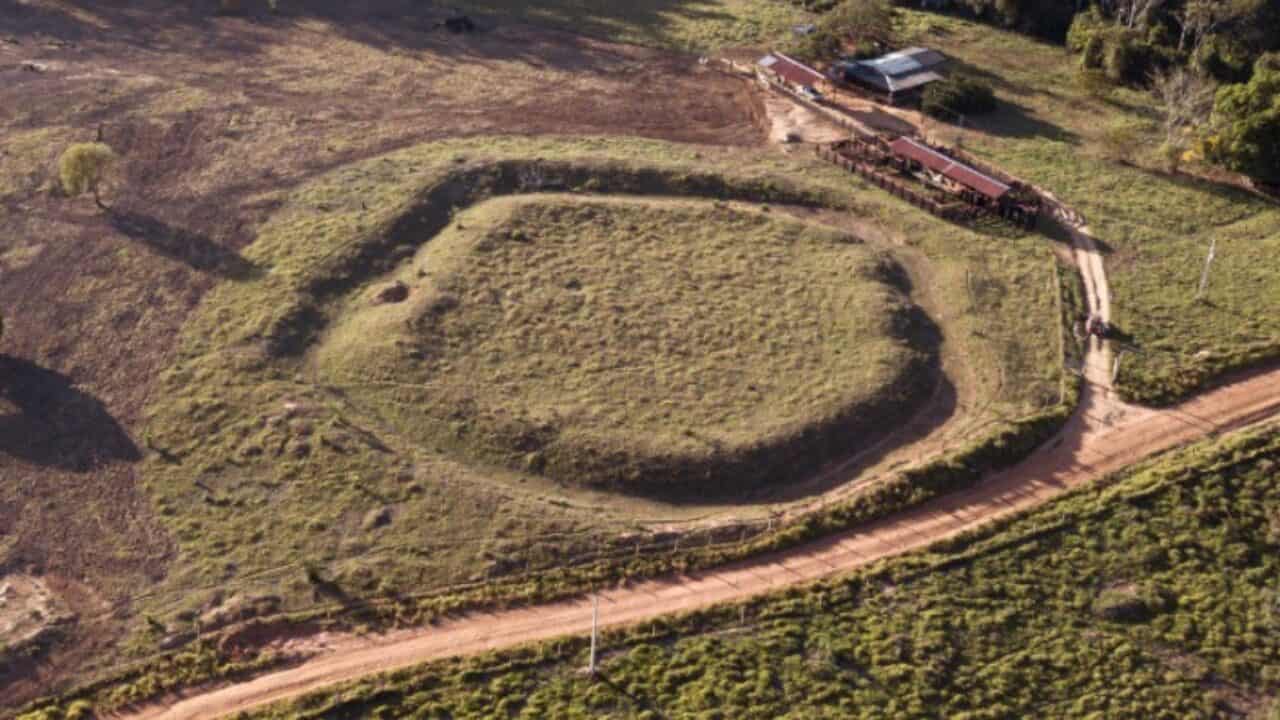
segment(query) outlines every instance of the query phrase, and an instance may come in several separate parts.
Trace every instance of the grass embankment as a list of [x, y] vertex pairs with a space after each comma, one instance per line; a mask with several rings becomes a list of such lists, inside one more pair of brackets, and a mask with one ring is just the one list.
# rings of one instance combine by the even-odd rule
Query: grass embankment
[[813, 15], [787, 3], [774, 0], [705, 0], [695, 3], [683, 3], [670, 0], [639, 0], [605, 3], [588, 0], [540, 0], [536, 2], [514, 2], [510, 0], [461, 0], [449, 6], [473, 13], [488, 13], [620, 42], [698, 52], [736, 46], [761, 44], [786, 35], [794, 24], [808, 21]]
[[[542, 485], [525, 475], [477, 472], [361, 413], [341, 390], [311, 381], [305, 353], [327, 320], [340, 315], [350, 295], [412, 257], [432, 234], [449, 223], [449, 209], [520, 187], [593, 189], [602, 192], [738, 196], [759, 201], [802, 201], [844, 209], [889, 229], [908, 251], [928, 258], [930, 287], [951, 351], [968, 361], [953, 380], [970, 410], [959, 441], [974, 441], [1010, 428], [1010, 421], [1038, 414], [1059, 402], [1061, 377], [1052, 260], [1036, 238], [990, 238], [943, 224], [878, 195], [861, 193], [848, 175], [814, 162], [641, 141], [481, 140], [423, 146], [341, 169], [302, 189], [266, 225], [245, 255], [260, 269], [248, 279], [216, 288], [186, 331], [176, 365], [167, 373], [151, 410], [146, 442], [154, 450], [145, 467], [145, 484], [182, 548], [168, 580], [148, 602], [171, 630], [231, 602], [236, 593], [276, 597], [281, 610], [298, 610], [330, 598], [308, 581], [303, 567], [314, 567], [351, 597], [383, 596], [562, 563], [588, 547], [642, 530], [637, 520], [679, 517], [679, 508], [616, 506], [609, 499]], [[510, 157], [542, 157], [541, 169], [492, 163]], [[576, 170], [556, 162], [574, 157]]]
[[[459, 213], [449, 228], [426, 244], [417, 256], [352, 300], [313, 351], [315, 377], [419, 442], [568, 482], [693, 497], [737, 493], [761, 483], [799, 479], [911, 411], [932, 389], [928, 357], [936, 351], [937, 335], [898, 287], [906, 274], [891, 257], [844, 233], [713, 203], [601, 200], [542, 195], [500, 198]], [[400, 303], [377, 303], [377, 293], [402, 287], [409, 297]]]
[[574, 639], [396, 673], [258, 713], [261, 718], [363, 717], [858, 718], [1181, 717], [1273, 717], [1280, 692], [1280, 557], [1280, 435], [1272, 429], [1198, 446], [1073, 494], [1033, 513], [839, 581], [607, 635], [599, 680], [584, 677], [585, 640]]
[[[794, 542], [969, 481], [993, 458], [1012, 457], [1058, 413], [1064, 396], [1054, 261], [1041, 239], [1033, 236], [992, 236], [948, 225], [869, 188], [842, 171], [809, 158], [634, 140], [479, 139], [420, 146], [338, 169], [295, 191], [263, 227], [245, 256], [257, 269], [214, 290], [186, 329], [175, 365], [161, 379], [140, 444], [150, 449], [142, 470], [145, 486], [179, 548], [166, 580], [134, 598], [150, 619], [134, 638], [134, 651], [150, 656], [162, 637], [189, 635], [250, 615], [341, 617], [344, 608], [378, 599], [377, 622], [421, 622], [458, 606], [543, 599], [621, 577], [703, 565]], [[342, 392], [310, 381], [306, 352], [328, 321], [340, 316], [351, 295], [408, 260], [435, 231], [449, 225], [452, 209], [504, 191], [535, 189], [739, 198], [762, 202], [797, 201], [834, 209], [908, 264], [918, 297], [941, 328], [960, 414], [947, 427], [946, 451], [960, 451], [969, 462], [936, 464], [812, 520], [726, 553], [724, 545], [693, 551], [645, 528], [715, 511], [725, 517], [762, 517], [779, 506], [762, 504], [745, 507], [652, 504], [549, 485], [528, 474], [475, 470], [366, 416]], [[72, 695], [93, 700], [104, 711], [171, 683], [170, 661], [161, 656], [126, 679]], [[186, 678], [219, 676], [218, 663], [199, 651]], [[898, 473], [912, 451], [889, 457], [877, 473]], [[586, 566], [565, 567], [603, 547], [612, 549]], [[730, 540], [718, 535], [701, 535], [697, 545]], [[461, 580], [480, 583], [469, 591], [452, 588]]]
[[[1052, 259], [1036, 238], [988, 238], [901, 210], [897, 202], [859, 193], [849, 176], [813, 162], [638, 141], [475, 141], [423, 146], [342, 169], [301, 190], [263, 229], [245, 255], [259, 270], [214, 290], [184, 334], [177, 361], [161, 381], [147, 426], [145, 484], [182, 549], [166, 584], [153, 595], [154, 613], [173, 629], [229, 603], [237, 592], [278, 597], [282, 611], [307, 607], [319, 591], [302, 570], [310, 565], [353, 597], [382, 596], [563, 562], [586, 547], [643, 530], [636, 520], [680, 517], [678, 508], [630, 506], [538, 483], [535, 478], [469, 468], [358, 406], [342, 389], [315, 382], [305, 354], [328, 321], [338, 317], [367, 284], [401, 266], [438, 230], [450, 223], [450, 209], [497, 195], [534, 187], [802, 202], [848, 209], [909, 239], [902, 249], [929, 258], [931, 294], [946, 313], [938, 321], [956, 353], [972, 362], [953, 379], [963, 400], [974, 405], [960, 441], [978, 441], [1057, 404], [1061, 393]], [[542, 157], [540, 165], [493, 164], [508, 157]], [[838, 382], [837, 377], [803, 378], [820, 385]], [[761, 309], [779, 301], [755, 297]], [[793, 186], [780, 177], [806, 178]]]
[[[921, 43], [938, 48], [993, 83], [1002, 106], [995, 115], [968, 118], [970, 130], [962, 134], [966, 147], [1009, 171], [1048, 189], [1085, 215], [1094, 234], [1105, 244], [1107, 269], [1114, 293], [1113, 315], [1121, 331], [1133, 336], [1134, 352], [1124, 357], [1117, 385], [1126, 397], [1142, 402], [1167, 403], [1182, 398], [1229, 371], [1280, 356], [1280, 262], [1280, 206], [1233, 187], [1163, 171], [1154, 154], [1160, 141], [1160, 111], [1149, 94], [1119, 87], [1098, 96], [1077, 82], [1078, 59], [1062, 48], [990, 27], [944, 16], [903, 11], [908, 34]], [[1217, 250], [1204, 300], [1195, 299], [1210, 242], [1217, 238]]]

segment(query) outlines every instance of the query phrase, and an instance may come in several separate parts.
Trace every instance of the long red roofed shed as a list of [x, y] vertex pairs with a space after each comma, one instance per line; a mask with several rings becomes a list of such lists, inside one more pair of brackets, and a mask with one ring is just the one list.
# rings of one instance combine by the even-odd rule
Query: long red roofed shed
[[827, 80], [823, 74], [814, 69], [780, 53], [774, 52], [762, 59], [759, 64], [788, 82], [801, 86], [814, 86]]
[[925, 167], [944, 176], [993, 200], [998, 200], [1011, 190], [1010, 186], [977, 170], [914, 140], [905, 136], [897, 139], [890, 143], [890, 148], [895, 154], [915, 160]]

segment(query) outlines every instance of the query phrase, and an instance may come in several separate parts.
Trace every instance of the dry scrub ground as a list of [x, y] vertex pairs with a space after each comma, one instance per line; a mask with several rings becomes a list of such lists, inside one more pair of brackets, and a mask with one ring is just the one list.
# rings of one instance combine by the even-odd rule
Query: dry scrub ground
[[[242, 266], [238, 253], [289, 188], [325, 169], [426, 139], [486, 133], [618, 134], [722, 144], [756, 144], [745, 84], [697, 65], [695, 58], [612, 44], [515, 24], [498, 25], [471, 37], [429, 30], [436, 18], [424, 10], [413, 22], [341, 3], [286, 17], [224, 18], [209, 16], [201, 3], [0, 2], [0, 305], [6, 318], [0, 410], [0, 571], [34, 570], [82, 616], [105, 617], [102, 611], [162, 576], [174, 548], [135, 485], [135, 465], [147, 443], [135, 431], [153, 379], [168, 362], [176, 332], [207, 289]], [[58, 152], [69, 142], [92, 140], [98, 133], [122, 155], [106, 194], [113, 213], [98, 212], [90, 201], [57, 197], [53, 170]], [[103, 649], [117, 634], [106, 620], [75, 647], [42, 666], [0, 679], [6, 704], [28, 697]]]

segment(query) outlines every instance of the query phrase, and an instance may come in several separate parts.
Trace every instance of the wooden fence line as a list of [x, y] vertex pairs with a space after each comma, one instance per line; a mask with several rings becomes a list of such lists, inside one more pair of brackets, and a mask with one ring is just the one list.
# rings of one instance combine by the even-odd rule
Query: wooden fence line
[[850, 158], [828, 147], [819, 145], [815, 150], [818, 157], [859, 176], [895, 196], [948, 221], [955, 222], [976, 221], [980, 211], [976, 208], [959, 208], [942, 204], [885, 175], [873, 166]]

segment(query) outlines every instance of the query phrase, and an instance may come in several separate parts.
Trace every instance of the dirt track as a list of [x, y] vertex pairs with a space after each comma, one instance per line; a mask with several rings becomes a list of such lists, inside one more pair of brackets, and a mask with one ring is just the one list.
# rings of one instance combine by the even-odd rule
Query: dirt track
[[[601, 621], [603, 626], [619, 626], [735, 600], [845, 572], [928, 545], [1003, 516], [1041, 504], [1067, 490], [1123, 468], [1156, 453], [1264, 418], [1280, 411], [1280, 370], [1254, 373], [1168, 410], [1153, 410], [1124, 404], [1110, 391], [1110, 355], [1102, 343], [1093, 340], [1084, 365], [1086, 381], [1080, 407], [1059, 436], [1018, 465], [971, 488], [939, 498], [911, 510], [820, 541], [691, 576], [665, 577], [601, 594]], [[212, 719], [300, 695], [349, 680], [446, 657], [471, 654], [590, 630], [592, 602], [585, 598], [529, 608], [471, 615], [433, 628], [398, 632], [373, 638], [338, 637], [300, 666], [162, 705], [150, 706], [124, 718]], [[1081, 221], [1067, 214], [1062, 220], [1072, 226], [1076, 258], [1084, 277], [1091, 311], [1109, 317], [1109, 290], [1101, 257]]]

